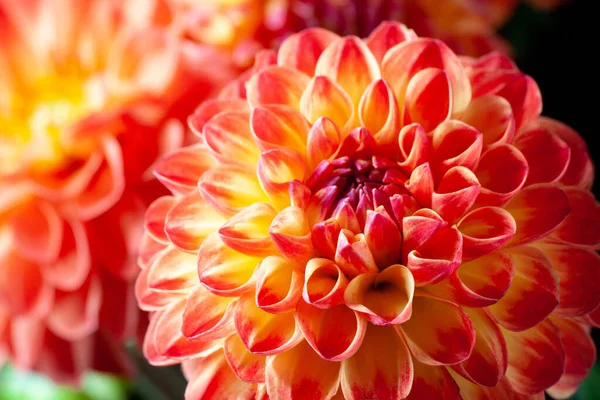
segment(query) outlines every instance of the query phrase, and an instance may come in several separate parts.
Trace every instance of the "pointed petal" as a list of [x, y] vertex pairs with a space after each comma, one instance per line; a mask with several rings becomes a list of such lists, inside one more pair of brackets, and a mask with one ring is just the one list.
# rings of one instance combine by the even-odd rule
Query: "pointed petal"
[[597, 247], [600, 243], [600, 206], [592, 193], [580, 189], [568, 188], [563, 189], [571, 201], [572, 210], [565, 220], [551, 235], [555, 238], [573, 244], [592, 246]]
[[297, 152], [290, 149], [278, 148], [262, 152], [257, 167], [257, 173], [260, 184], [263, 190], [271, 199], [278, 209], [289, 205], [289, 182], [294, 181], [303, 182], [308, 174], [308, 167], [303, 157]]
[[425, 68], [414, 75], [410, 80], [406, 90], [403, 119], [403, 125], [411, 123], [417, 123], [421, 125], [427, 133], [431, 131], [443, 122], [449, 118], [452, 108], [452, 90], [448, 76], [443, 70], [435, 68]]
[[158, 291], [168, 291], [173, 292], [184, 291], [191, 288], [197, 284], [196, 266], [196, 255], [185, 252], [173, 246], [170, 246], [158, 256], [149, 268], [148, 277], [148, 285], [150, 289]]
[[596, 360], [596, 349], [588, 330], [580, 324], [570, 319], [552, 318], [552, 322], [559, 328], [561, 341], [563, 347], [565, 352], [565, 372], [557, 383], [547, 389], [548, 393], [555, 398], [570, 398], [577, 390], [579, 385], [588, 375]]
[[433, 153], [432, 158], [435, 162], [435, 170], [436, 176], [442, 177], [449, 169], [455, 166], [461, 166], [473, 170], [480, 157], [483, 145], [482, 138], [482, 134], [468, 125], [456, 120], [448, 120], [437, 126], [433, 133], [432, 140], [432, 149]]
[[179, 149], [165, 156], [156, 164], [154, 173], [159, 181], [175, 194], [184, 194], [192, 190], [196, 190], [199, 178], [208, 170], [216, 165], [215, 161], [208, 150], [204, 145], [194, 145]]
[[210, 291], [218, 295], [227, 296], [236, 296], [249, 290], [254, 286], [255, 278], [255, 271], [261, 259], [256, 257], [253, 257], [237, 252], [224, 244], [217, 233], [213, 233], [206, 238], [199, 250], [197, 263], [198, 267], [198, 275], [201, 283]]
[[217, 400], [233, 398], [244, 400], [250, 400], [255, 398], [256, 390], [256, 384], [248, 383], [241, 380], [236, 375], [228, 363], [222, 351], [216, 351], [204, 357], [186, 360], [183, 365], [187, 372], [189, 382], [186, 388], [185, 395], [185, 400]]
[[315, 68], [322, 52], [333, 42], [340, 37], [335, 34], [322, 28], [308, 28], [287, 38], [282, 43], [277, 54], [277, 65], [292, 68], [302, 71], [309, 76], [315, 75]]
[[532, 327], [546, 318], [558, 305], [558, 279], [547, 257], [538, 249], [527, 246], [520, 246], [509, 250], [508, 255], [513, 258], [515, 265], [515, 273], [507, 293], [496, 303], [488, 308], [492, 315], [501, 326], [512, 331], [521, 331]]
[[189, 127], [196, 135], [201, 136], [204, 125], [212, 118], [222, 112], [243, 111], [249, 111], [247, 101], [244, 99], [209, 99], [200, 104], [188, 118], [187, 121]]
[[429, 145], [429, 139], [423, 128], [417, 124], [411, 124], [403, 127], [398, 137], [399, 146], [402, 157], [404, 160], [399, 165], [408, 172], [411, 172], [429, 159], [430, 146]]
[[514, 218], [517, 224], [517, 231], [508, 244], [513, 245], [523, 244], [548, 235], [562, 223], [572, 210], [571, 204], [567, 195], [560, 189], [556, 187], [547, 185], [537, 185], [534, 187], [526, 188], [516, 196], [504, 207], [506, 211], [510, 212]]
[[297, 109], [303, 92], [309, 83], [309, 77], [298, 70], [286, 67], [270, 66], [255, 74], [250, 79], [246, 85], [248, 103], [253, 108], [259, 105], [274, 104], [287, 105]]
[[529, 76], [523, 74], [519, 74], [518, 78], [511, 80], [496, 94], [508, 100], [513, 110], [516, 124], [516, 129], [519, 130], [522, 125], [531, 120], [535, 120], [540, 114], [542, 110], [542, 100], [540, 91], [538, 86], [534, 79]]
[[267, 358], [266, 371], [265, 370], [267, 390], [271, 399], [278, 400], [300, 400], [314, 398], [327, 400], [332, 398], [339, 389], [339, 363], [323, 360], [304, 340], [295, 347], [285, 352]]
[[365, 224], [364, 232], [367, 243], [376, 263], [381, 270], [400, 261], [401, 255], [402, 237], [397, 225], [381, 206], [374, 211], [367, 211], [367, 218]]
[[235, 302], [230, 298], [219, 296], [212, 293], [200, 285], [197, 285], [191, 293], [187, 296], [181, 322], [181, 332], [185, 338], [191, 341], [207, 341], [225, 337], [234, 332], [232, 313]]
[[559, 328], [547, 319], [532, 328], [521, 332], [504, 331], [508, 352], [508, 367], [506, 379], [517, 392], [524, 394], [535, 394], [550, 387], [558, 381], [565, 369], [565, 352], [561, 342]]
[[514, 140], [513, 145], [522, 152], [526, 159], [529, 167], [529, 171], [526, 185], [530, 185], [538, 183], [551, 183], [560, 180], [568, 168], [570, 160], [570, 149], [568, 145], [557, 136], [553, 134], [549, 131], [541, 128], [534, 122], [521, 128]]
[[416, 167], [412, 172], [409, 180], [405, 182], [405, 187], [419, 203], [423, 207], [427, 207], [431, 206], [432, 195], [434, 190], [434, 180], [431, 169], [430, 164], [427, 162]]
[[340, 232], [338, 239], [335, 257], [335, 262], [345, 274], [347, 277], [351, 278], [365, 272], [374, 272], [378, 271], [375, 261], [366, 241], [364, 234], [354, 235], [351, 231], [343, 229]]
[[369, 84], [373, 81], [380, 78], [380, 71], [377, 61], [365, 43], [357, 37], [353, 36], [338, 38], [328, 46], [320, 56], [315, 69], [315, 76], [323, 75], [340, 85], [349, 96], [355, 107], [357, 106], [362, 95]]
[[247, 349], [242, 341], [238, 336], [234, 334], [227, 338], [223, 346], [224, 354], [227, 360], [227, 361], [238, 378], [246, 382], [265, 382], [265, 373], [266, 357], [253, 354]]
[[250, 127], [250, 113], [247, 111], [231, 111], [218, 114], [205, 124], [202, 131], [205, 144], [217, 160], [224, 163], [247, 164], [252, 166], [256, 165], [260, 153], [253, 139]]
[[526, 160], [522, 153], [512, 145], [506, 144], [499, 144], [486, 151], [481, 157], [475, 173], [481, 185], [481, 189], [480, 194], [477, 200], [477, 204], [483, 205], [500, 206], [504, 204], [518, 193], [524, 185], [527, 178], [529, 168]]
[[255, 203], [242, 209], [240, 212], [228, 219], [226, 223], [217, 230], [220, 238], [226, 246], [236, 251], [247, 255], [256, 257], [265, 256], [273, 253], [276, 250], [269, 234], [269, 226], [277, 214], [269, 203]]
[[315, 169], [321, 161], [328, 159], [334, 155], [340, 147], [341, 143], [341, 135], [338, 128], [332, 120], [326, 117], [320, 117], [314, 123], [310, 130], [307, 141], [307, 152], [308, 164], [311, 169]]
[[447, 301], [420, 296], [416, 296], [413, 300], [413, 313], [411, 318], [397, 328], [407, 340], [408, 347], [413, 355], [418, 361], [431, 365], [443, 365], [456, 364], [469, 358], [475, 344], [476, 333], [468, 314], [459, 307]]
[[296, 321], [305, 339], [322, 358], [332, 361], [341, 361], [353, 355], [361, 345], [367, 325], [365, 318], [343, 305], [325, 309], [315, 307], [301, 300], [297, 306], [295, 315]]
[[145, 311], [156, 311], [165, 307], [180, 299], [184, 294], [180, 293], [166, 292], [162, 291], [160, 292], [152, 290], [148, 287], [148, 279], [147, 279], [149, 268], [140, 271], [135, 284], [135, 292], [139, 308]]
[[255, 304], [255, 295], [252, 291], [240, 297], [234, 309], [233, 316], [236, 331], [239, 336], [248, 350], [255, 354], [264, 355], [276, 354], [288, 351], [302, 340], [302, 335], [297, 325], [294, 320], [294, 312], [276, 314], [272, 314], [262, 310]]
[[507, 360], [508, 358], [506, 345], [503, 334], [498, 326], [488, 314], [483, 309], [477, 308], [464, 310], [468, 313], [474, 326], [476, 334], [475, 345], [469, 358], [461, 363], [451, 367], [462, 376], [476, 384], [488, 387], [495, 387], [505, 375], [507, 367]]
[[218, 230], [227, 220], [216, 211], [203, 199], [198, 191], [192, 191], [178, 199], [168, 212], [165, 224], [165, 233], [171, 243], [183, 250], [193, 252], [197, 251], [205, 238], [210, 234]]
[[548, 258], [554, 270], [558, 274], [559, 286], [558, 290], [559, 296], [559, 304], [552, 314], [559, 317], [571, 317], [584, 315], [594, 310], [600, 303], [600, 281], [597, 277], [600, 270], [600, 257], [596, 251], [567, 245], [547, 243], [540, 243], [535, 246], [543, 251]]
[[269, 256], [262, 261], [258, 272], [256, 291], [256, 302], [257, 306], [266, 311], [272, 313], [281, 313], [295, 309], [296, 305], [302, 294], [303, 278], [301, 274], [294, 269], [294, 265], [290, 262], [283, 258], [274, 256]]
[[407, 398], [409, 400], [431, 399], [432, 400], [457, 400], [462, 399], [459, 389], [454, 380], [445, 367], [430, 366], [419, 362], [417, 360], [413, 360], [414, 377], [411, 391]]
[[77, 340], [89, 335], [98, 328], [98, 321], [100, 308], [102, 301], [102, 288], [101, 283], [97, 276], [90, 276], [85, 284], [75, 292], [58, 292], [55, 296], [55, 300], [52, 311], [48, 317], [48, 327], [58, 336], [67, 340]]
[[377, 143], [386, 154], [397, 155], [397, 138], [400, 127], [400, 113], [394, 93], [387, 83], [383, 79], [379, 79], [372, 82], [363, 93], [358, 106], [358, 115], [360, 124], [371, 132]]
[[447, 224], [438, 214], [431, 210], [427, 209], [420, 209], [412, 215], [402, 219], [403, 231], [403, 260], [407, 258], [408, 254], [413, 250], [424, 245], [427, 240], [433, 236], [435, 232], [442, 228], [444, 228]]
[[198, 185], [202, 197], [215, 208], [225, 213], [233, 215], [245, 207], [255, 203], [264, 202], [268, 201], [260, 186], [255, 172], [239, 166], [229, 165], [220, 165], [205, 172], [199, 180]]
[[57, 212], [57, 210], [48, 203], [39, 201], [41, 202], [33, 202], [28, 207], [26, 206], [18, 210], [10, 219], [9, 224], [13, 226], [15, 250], [28, 259], [35, 262], [44, 263], [54, 262], [59, 255], [61, 247], [61, 240], [63, 233], [63, 222]]
[[352, 121], [354, 117], [354, 107], [351, 99], [341, 86], [325, 76], [315, 76], [311, 80], [303, 94], [300, 103], [300, 110], [304, 116], [310, 123], [314, 123], [321, 117], [325, 117], [329, 118], [339, 127], [342, 132], [346, 134], [350, 131]]
[[482, 207], [472, 211], [459, 221], [457, 225], [463, 239], [463, 259], [470, 260], [488, 254], [501, 247], [515, 235], [517, 229], [517, 225], [511, 214], [501, 208], [495, 207]]
[[494, 252], [485, 256], [461, 264], [457, 271], [446, 280], [432, 286], [428, 286], [426, 290], [434, 295], [451, 301], [462, 306], [471, 307], [485, 307], [496, 303], [507, 291], [514, 275], [515, 269], [515, 262], [508, 254], [501, 252]]
[[381, 63], [386, 53], [397, 44], [407, 41], [414, 40], [418, 37], [413, 30], [400, 23], [393, 21], [384, 21], [372, 32], [366, 40], [366, 43], [379, 63]]
[[337, 265], [333, 262], [327, 259], [321, 258], [314, 258], [307, 263], [305, 271], [305, 279], [302, 296], [307, 303], [319, 308], [327, 309], [338, 305], [344, 303], [344, 292], [349, 281]]
[[515, 123], [511, 106], [507, 100], [499, 96], [491, 95], [487, 95], [473, 99], [459, 119], [482, 133], [484, 146], [489, 146], [511, 142], [515, 132]]
[[368, 399], [375, 399], [398, 400], [405, 398], [411, 390], [413, 378], [413, 368], [411, 356], [405, 343], [392, 327], [379, 327], [370, 325], [367, 330], [362, 345], [356, 354], [342, 362], [341, 377], [341, 387], [345, 398], [349, 400]]
[[298, 207], [290, 206], [278, 213], [269, 227], [269, 233], [280, 254], [299, 266], [304, 266], [309, 259], [314, 255], [314, 250], [312, 245], [311, 232], [309, 225], [308, 219], [304, 211]]
[[311, 234], [312, 243], [315, 250], [319, 255], [329, 259], [334, 259], [337, 246], [338, 239], [341, 229], [338, 222], [334, 218], [330, 218], [325, 221], [319, 222], [312, 227]]
[[293, 150], [299, 152], [303, 157], [306, 147], [307, 139], [310, 127], [301, 113], [295, 108], [287, 106], [277, 105], [272, 104], [270, 105], [264, 105], [253, 108], [250, 120], [251, 130], [258, 147], [263, 151], [279, 148], [284, 148]]
[[167, 215], [173, 206], [177, 201], [175, 197], [171, 196], [164, 196], [157, 199], [147, 208], [144, 219], [144, 225], [146, 232], [150, 234], [153, 239], [164, 244], [169, 244], [169, 239], [166, 234], [165, 229], [165, 223]]
[[365, 314], [366, 318], [374, 325], [395, 325], [403, 323], [411, 317], [412, 311], [412, 303], [414, 292], [414, 280], [409, 270], [404, 266], [397, 264], [388, 267], [379, 273], [364, 273], [354, 278], [348, 285], [344, 293], [345, 304], [350, 308]]
[[454, 222], [464, 215], [474, 204], [480, 191], [481, 186], [476, 177], [468, 168], [460, 167], [453, 167], [444, 174], [439, 185], [432, 195], [432, 209], [438, 213], [442, 218], [450, 223]]
[[413, 275], [416, 286], [424, 286], [438, 282], [452, 274], [459, 267], [462, 257], [462, 237], [456, 227], [440, 229], [431, 236], [424, 245], [419, 247], [408, 254], [406, 265]]

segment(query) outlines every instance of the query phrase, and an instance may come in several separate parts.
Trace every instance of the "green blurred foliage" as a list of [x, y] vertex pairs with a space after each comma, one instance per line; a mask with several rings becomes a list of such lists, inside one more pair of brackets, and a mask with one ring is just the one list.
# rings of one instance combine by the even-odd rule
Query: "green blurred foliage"
[[55, 384], [48, 379], [38, 374], [20, 371], [7, 365], [0, 371], [0, 400], [124, 400], [128, 399], [132, 390], [132, 384], [109, 375], [97, 373], [89, 373], [84, 378], [81, 390], [77, 390]]

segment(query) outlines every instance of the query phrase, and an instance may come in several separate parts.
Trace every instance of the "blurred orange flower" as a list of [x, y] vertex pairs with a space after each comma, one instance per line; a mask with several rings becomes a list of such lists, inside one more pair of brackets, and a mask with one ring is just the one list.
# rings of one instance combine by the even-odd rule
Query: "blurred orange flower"
[[189, 382], [186, 398], [357, 399], [484, 399], [537, 399], [546, 391], [559, 398], [571, 395], [594, 363], [595, 349], [588, 332], [590, 325], [598, 325], [599, 279], [600, 208], [590, 191], [594, 170], [583, 139], [558, 121], [540, 117], [542, 103], [538, 86], [506, 57], [495, 53], [479, 59], [458, 58], [442, 41], [418, 37], [401, 24], [385, 22], [364, 40], [315, 28], [288, 37], [277, 53], [261, 52], [254, 69], [222, 92], [220, 98], [203, 103], [188, 120], [203, 142], [173, 152], [158, 163], [154, 173], [173, 193], [156, 200], [147, 211], [136, 291], [140, 306], [152, 313], [144, 344], [145, 357], [155, 366], [182, 363]]
[[[238, 65], [244, 66], [252, 62], [254, 54], [262, 48], [275, 48], [289, 35], [309, 27], [322, 27], [340, 34], [367, 37], [382, 20], [393, 20], [405, 23], [410, 26], [420, 35], [444, 40], [456, 53], [479, 56], [494, 50], [510, 51], [509, 45], [495, 33], [510, 18], [520, 0], [452, 0], [448, 1], [430, 0], [168, 0], [186, 34], [195, 40], [231, 50]], [[557, 6], [565, 0], [528, 0], [536, 7], [549, 9]]]
[[136, 335], [140, 321], [132, 288], [137, 271], [135, 260], [145, 206], [163, 192], [147, 171], [160, 154], [177, 146], [183, 141], [185, 130], [181, 122], [197, 102], [207, 98], [232, 77], [226, 59], [214, 51], [179, 38], [170, 31], [170, 16], [162, 12], [144, 12], [143, 4], [101, 0], [0, 0], [0, 187], [0, 358], [8, 356], [18, 367], [37, 369], [60, 381], [75, 383], [82, 372], [91, 367], [112, 371], [122, 369], [123, 358], [110, 349], [121, 351], [120, 339]]

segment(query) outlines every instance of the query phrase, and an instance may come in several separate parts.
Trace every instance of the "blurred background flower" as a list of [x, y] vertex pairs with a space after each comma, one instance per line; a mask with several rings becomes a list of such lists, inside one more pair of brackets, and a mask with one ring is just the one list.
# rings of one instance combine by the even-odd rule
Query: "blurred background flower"
[[142, 8], [129, 9], [120, 1], [88, 0], [31, 0], [20, 2], [1, 0], [0, 5], [0, 157], [0, 360], [10, 360], [17, 368], [37, 370], [59, 382], [76, 385], [88, 369], [126, 374], [131, 370], [123, 345], [125, 338], [135, 339], [146, 324], [144, 315], [138, 311], [133, 293], [133, 282], [137, 273], [136, 258], [145, 206], [163, 192], [153, 180], [150, 168], [159, 155], [183, 143], [185, 134], [182, 123], [193, 107], [232, 77], [227, 59], [211, 49], [183, 40], [172, 33], [164, 14], [144, 13]]

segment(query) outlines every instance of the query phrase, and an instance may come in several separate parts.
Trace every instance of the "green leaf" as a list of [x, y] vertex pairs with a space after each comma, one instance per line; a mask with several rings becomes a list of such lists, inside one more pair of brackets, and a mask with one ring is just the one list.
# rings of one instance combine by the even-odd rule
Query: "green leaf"
[[0, 371], [0, 400], [118, 400], [126, 400], [131, 389], [131, 385], [124, 380], [100, 373], [89, 373], [84, 377], [82, 389], [78, 390], [65, 386], [55, 384], [49, 379], [37, 373], [20, 371], [6, 364]]

